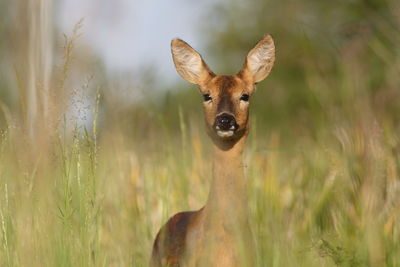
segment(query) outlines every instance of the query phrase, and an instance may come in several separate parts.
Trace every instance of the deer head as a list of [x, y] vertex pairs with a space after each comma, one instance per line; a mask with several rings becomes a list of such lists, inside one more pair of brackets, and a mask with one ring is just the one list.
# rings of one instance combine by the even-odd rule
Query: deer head
[[200, 54], [184, 41], [179, 39], [174, 39], [171, 44], [173, 59], [177, 72], [187, 81], [197, 85], [203, 97], [207, 131], [212, 140], [219, 145], [224, 144], [232, 144], [236, 142], [248, 133], [249, 104], [256, 84], [268, 76], [273, 66], [275, 57], [275, 48], [273, 40], [270, 35], [265, 35], [248, 54], [242, 68], [237, 74], [231, 75], [217, 75], [213, 73], [202, 58]]

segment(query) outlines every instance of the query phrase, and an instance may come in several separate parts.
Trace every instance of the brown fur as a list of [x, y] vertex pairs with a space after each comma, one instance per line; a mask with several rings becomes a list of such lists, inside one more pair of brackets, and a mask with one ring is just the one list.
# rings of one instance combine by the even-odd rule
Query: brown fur
[[193, 224], [196, 220], [196, 215], [198, 215], [201, 210], [199, 211], [181, 212], [176, 214], [162, 227], [157, 235], [154, 243], [151, 261], [152, 259], [151, 266], [179, 266], [179, 260], [183, 257], [185, 250], [185, 242], [188, 229], [189, 225]]
[[[267, 35], [249, 52], [242, 70], [236, 75], [215, 75], [208, 67], [200, 55], [184, 41], [175, 38], [172, 43], [172, 52], [175, 65], [179, 74], [189, 82], [197, 84], [201, 93], [209, 95], [212, 99], [204, 101], [204, 108], [207, 131], [213, 143], [214, 150], [213, 173], [209, 196], [206, 205], [200, 210], [192, 212], [184, 212], [176, 214], [162, 227], [155, 240], [150, 265], [155, 267], [168, 266], [216, 266], [220, 267], [245, 266], [254, 266], [255, 250], [250, 227], [247, 219], [248, 215], [246, 189], [246, 185], [243, 175], [242, 155], [244, 143], [248, 133], [249, 102], [241, 100], [243, 94], [251, 95], [255, 89], [255, 84], [265, 78], [271, 70], [274, 60], [274, 45], [271, 37]], [[237, 126], [233, 134], [225, 136], [220, 134], [215, 125], [217, 117], [222, 114], [228, 114], [233, 117]]]

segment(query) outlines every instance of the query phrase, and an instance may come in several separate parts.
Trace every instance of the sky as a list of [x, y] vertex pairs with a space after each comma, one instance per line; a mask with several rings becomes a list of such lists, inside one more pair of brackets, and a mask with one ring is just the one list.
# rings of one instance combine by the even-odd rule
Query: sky
[[157, 70], [159, 76], [169, 82], [175, 81], [178, 77], [174, 68], [170, 52], [170, 45], [171, 39], [178, 37], [188, 42], [197, 50], [201, 50], [204, 44], [200, 35], [201, 22], [206, 16], [207, 7], [211, 4], [211, 0], [206, 1], [184, 0], [112, 0], [62, 0], [59, 9], [58, 22], [62, 31], [67, 34], [71, 32], [74, 26], [80, 19], [84, 18], [83, 36], [80, 40], [96, 51], [104, 61], [107, 69], [110, 73], [127, 72], [134, 72], [145, 66], [154, 66]]

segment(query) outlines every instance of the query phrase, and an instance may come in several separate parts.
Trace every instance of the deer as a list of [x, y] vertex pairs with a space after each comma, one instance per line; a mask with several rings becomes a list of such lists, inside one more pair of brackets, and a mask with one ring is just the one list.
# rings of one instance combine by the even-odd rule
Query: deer
[[245, 266], [256, 266], [256, 248], [249, 222], [249, 212], [247, 204], [247, 190], [242, 157], [245, 141], [249, 133], [249, 105], [257, 83], [265, 79], [269, 74], [274, 64], [275, 58], [275, 45], [271, 35], [265, 35], [246, 56], [242, 69], [235, 75], [216, 75], [207, 65], [200, 54], [187, 43], [180, 39], [173, 39], [171, 43], [171, 50], [174, 64], [177, 71], [181, 77], [190, 83], [197, 85], [203, 97], [203, 102], [207, 135], [211, 138], [213, 149], [213, 161], [211, 185], [206, 203], [202, 208], [196, 211], [180, 212], [170, 218], [158, 233], [155, 239], [150, 260], [150, 267], [173, 266], [214, 266], [218, 267]]

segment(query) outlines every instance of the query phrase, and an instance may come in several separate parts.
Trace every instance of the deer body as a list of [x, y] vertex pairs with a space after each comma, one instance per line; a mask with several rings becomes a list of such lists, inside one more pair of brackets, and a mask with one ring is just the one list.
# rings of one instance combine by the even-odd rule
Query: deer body
[[254, 266], [255, 258], [255, 249], [250, 227], [248, 221], [247, 197], [242, 160], [243, 147], [248, 133], [248, 124], [249, 98], [255, 89], [255, 84], [265, 78], [269, 73], [274, 62], [274, 44], [271, 36], [267, 35], [249, 52], [242, 70], [238, 74], [232, 75], [214, 75], [197, 52], [186, 43], [178, 39], [172, 40], [172, 52], [175, 65], [179, 74], [188, 81], [197, 84], [204, 98], [204, 104], [207, 132], [212, 141], [214, 149], [213, 174], [209, 195], [205, 206], [198, 211], [177, 213], [160, 230], [155, 240], [150, 265], [154, 266], [216, 266], [220, 267], [229, 266]]

